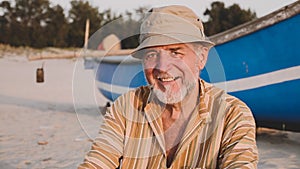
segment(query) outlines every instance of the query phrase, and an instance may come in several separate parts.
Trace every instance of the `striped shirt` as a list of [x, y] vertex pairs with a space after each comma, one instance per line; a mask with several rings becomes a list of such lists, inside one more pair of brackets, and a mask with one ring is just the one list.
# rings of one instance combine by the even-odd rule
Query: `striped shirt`
[[[201, 85], [199, 105], [192, 114], [179, 144], [170, 167], [171, 169], [192, 168], [206, 169], [211, 168], [257, 168], [258, 155], [255, 138], [255, 122], [252, 113], [245, 103], [234, 97], [227, 94], [222, 90], [217, 88], [212, 85], [201, 80]], [[114, 168], [135, 169], [156, 169], [167, 168], [167, 156], [165, 146], [164, 133], [161, 115], [163, 108], [155, 99], [151, 99], [152, 93], [150, 86], [144, 86], [120, 96], [107, 111], [103, 123], [100, 128], [99, 135], [94, 141], [91, 149], [86, 156], [84, 161], [78, 168], [99, 168], [110, 169]]]

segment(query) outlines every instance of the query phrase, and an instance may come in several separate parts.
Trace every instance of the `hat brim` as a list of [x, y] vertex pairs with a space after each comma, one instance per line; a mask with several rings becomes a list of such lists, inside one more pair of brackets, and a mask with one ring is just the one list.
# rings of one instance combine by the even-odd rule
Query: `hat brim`
[[142, 56], [141, 52], [140, 51], [146, 48], [158, 46], [170, 45], [174, 44], [191, 43], [196, 42], [203, 43], [210, 46], [214, 46], [215, 44], [207, 39], [202, 39], [199, 37], [183, 34], [170, 34], [166, 35], [156, 34], [157, 35], [152, 35], [146, 38], [131, 54], [133, 57], [137, 58], [141, 58]]

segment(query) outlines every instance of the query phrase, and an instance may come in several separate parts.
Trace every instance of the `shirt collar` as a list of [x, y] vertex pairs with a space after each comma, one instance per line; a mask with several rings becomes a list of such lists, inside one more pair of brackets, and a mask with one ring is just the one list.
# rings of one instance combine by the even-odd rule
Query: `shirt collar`
[[[200, 92], [199, 95], [200, 96], [198, 106], [198, 113], [200, 117], [200, 119], [204, 119], [206, 123], [209, 123], [211, 120], [211, 118], [209, 110], [209, 104], [208, 104], [211, 98], [211, 96], [207, 93], [208, 89], [212, 87], [212, 85], [199, 78], [199, 81], [198, 79], [200, 89], [199, 92]], [[144, 109], [146, 112], [151, 113], [150, 117], [152, 118], [149, 120], [154, 120], [160, 117], [161, 113], [163, 109], [163, 104], [161, 104], [158, 100], [154, 98], [153, 89], [151, 86], [149, 86], [150, 92], [147, 99], [147, 102]]]

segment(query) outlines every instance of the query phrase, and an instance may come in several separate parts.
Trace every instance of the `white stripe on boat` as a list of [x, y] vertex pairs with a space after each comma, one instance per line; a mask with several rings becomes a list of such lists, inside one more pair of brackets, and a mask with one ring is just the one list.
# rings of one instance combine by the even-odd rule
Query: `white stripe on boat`
[[[276, 84], [288, 81], [300, 79], [300, 66], [296, 66], [294, 67], [288, 68], [263, 74], [245, 78], [223, 82], [214, 83], [214, 85], [219, 86], [217, 87], [225, 88], [227, 92], [235, 92], [257, 88], [274, 84]], [[126, 87], [97, 81], [97, 85], [100, 89], [111, 92], [112, 91], [116, 94], [122, 94], [130, 90], [134, 89], [135, 88]]]
[[300, 79], [300, 66], [294, 66], [296, 67], [292, 67], [275, 71], [268, 73], [263, 74], [245, 78], [227, 81], [224, 85], [224, 82], [214, 83], [214, 85], [218, 86], [226, 86], [226, 91], [229, 92], [234, 92], [246, 90], [253, 89], [269, 85], [276, 84], [288, 81]]

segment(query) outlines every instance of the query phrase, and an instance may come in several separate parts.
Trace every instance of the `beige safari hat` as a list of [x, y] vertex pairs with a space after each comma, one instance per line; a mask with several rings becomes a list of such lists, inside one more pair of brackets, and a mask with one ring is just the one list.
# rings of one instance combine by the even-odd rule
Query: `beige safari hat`
[[205, 43], [213, 47], [214, 43], [208, 40], [205, 35], [203, 25], [201, 21], [197, 15], [189, 8], [184, 6], [176, 5], [172, 5], [170, 6], [160, 7], [151, 9], [146, 15], [141, 24], [140, 29], [139, 46], [132, 52], [132, 56], [138, 58], [142, 57], [139, 51], [143, 49], [150, 47], [166, 45], [184, 43], [196, 42]]

